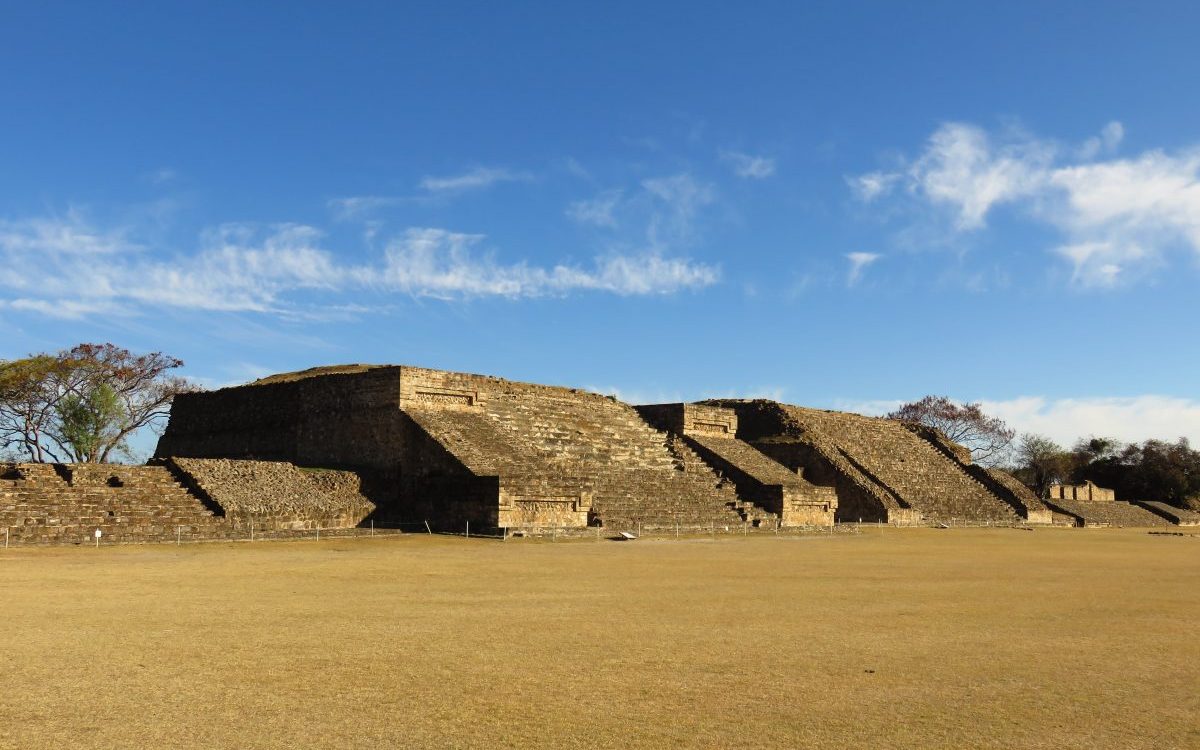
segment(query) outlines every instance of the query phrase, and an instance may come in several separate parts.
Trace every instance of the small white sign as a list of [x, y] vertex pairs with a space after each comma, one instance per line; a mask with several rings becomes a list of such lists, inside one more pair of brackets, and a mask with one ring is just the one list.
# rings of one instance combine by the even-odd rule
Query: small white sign
[[102, 533], [101, 529], [97, 528], [94, 533], [95, 538], [100, 539], [98, 538], [102, 537]]

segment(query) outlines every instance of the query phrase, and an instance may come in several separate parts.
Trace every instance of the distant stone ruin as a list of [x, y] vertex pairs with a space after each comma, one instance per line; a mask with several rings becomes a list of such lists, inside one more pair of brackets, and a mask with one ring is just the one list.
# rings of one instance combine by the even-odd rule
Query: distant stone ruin
[[1125, 521], [1186, 523], [1186, 512], [1118, 502], [1095, 485], [1058, 489], [1059, 497], [1043, 502], [1011, 475], [972, 464], [969, 451], [926, 426], [760, 400], [732, 399], [634, 406], [588, 391], [407, 366], [346, 365], [271, 376], [249, 384], [177, 397], [151, 467], [14, 464], [0, 466], [0, 520], [18, 541], [79, 543], [99, 527], [110, 541], [136, 541], [302, 534], [315, 530], [398, 527], [485, 533], [503, 530], [718, 531], [782, 530], [862, 521], [900, 525], [1070, 523], [1083, 526], [1101, 505]]
[[1074, 525], [1084, 527], [1104, 527], [1108, 526], [1141, 527], [1166, 524], [1187, 525], [1200, 525], [1200, 515], [1159, 502], [1147, 501], [1118, 501], [1114, 490], [1100, 487], [1088, 480], [1081, 484], [1073, 485], [1054, 484], [1049, 487], [1046, 504], [1055, 511], [1070, 518]]
[[1075, 500], [1089, 502], [1111, 502], [1116, 500], [1115, 491], [1111, 489], [1102, 488], [1089, 481], [1076, 485], [1070, 485], [1054, 484], [1049, 486], [1048, 497], [1052, 500]]

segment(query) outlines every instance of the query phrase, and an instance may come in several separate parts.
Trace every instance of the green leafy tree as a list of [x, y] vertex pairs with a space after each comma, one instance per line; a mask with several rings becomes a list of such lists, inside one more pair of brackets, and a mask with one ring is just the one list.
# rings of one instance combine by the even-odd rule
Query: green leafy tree
[[111, 443], [122, 422], [123, 412], [117, 395], [108, 383], [100, 382], [81, 394], [69, 393], [56, 404], [57, 424], [53, 436], [60, 445], [67, 449], [72, 460], [79, 463], [96, 461], [105, 447]]
[[1174, 443], [1158, 440], [1149, 440], [1139, 445], [1133, 444], [1098, 454], [1084, 453], [1084, 458], [1090, 458], [1076, 469], [1075, 477], [1080, 480], [1090, 480], [1101, 486], [1113, 488], [1121, 500], [1157, 500], [1184, 507], [1200, 502], [1200, 452], [1192, 449], [1187, 439], [1181, 438]]
[[52, 461], [105, 462], [128, 452], [128, 439], [142, 428], [158, 429], [168, 417], [170, 404], [176, 394], [198, 389], [193, 383], [171, 374], [183, 361], [158, 352], [140, 355], [108, 343], [102, 344], [82, 344], [54, 355], [39, 354], [16, 360], [0, 362], [0, 447], [21, 453], [36, 462]]
[[24, 457], [33, 462], [58, 461], [59, 457], [51, 446], [50, 434], [52, 430], [58, 401], [65, 394], [56, 387], [62, 379], [62, 366], [58, 357], [43, 354], [12, 361], [0, 361], [0, 445], [11, 455]]
[[1052, 440], [1044, 436], [1033, 434], [1023, 434], [1019, 440], [1016, 451], [1018, 464], [1013, 473], [1033, 490], [1040, 497], [1047, 498], [1049, 485], [1069, 481], [1077, 463], [1074, 454], [1066, 450]]

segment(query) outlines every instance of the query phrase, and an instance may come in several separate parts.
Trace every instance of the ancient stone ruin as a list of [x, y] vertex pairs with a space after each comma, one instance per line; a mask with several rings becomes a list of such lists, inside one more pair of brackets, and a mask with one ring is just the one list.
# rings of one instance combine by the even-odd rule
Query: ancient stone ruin
[[1156, 501], [1118, 501], [1114, 490], [1100, 487], [1089, 481], [1076, 485], [1053, 484], [1049, 487], [1047, 505], [1055, 511], [1072, 519], [1074, 525], [1086, 527], [1120, 526], [1137, 527], [1160, 525], [1167, 523], [1188, 526], [1200, 525], [1200, 515]]
[[1048, 497], [1052, 500], [1075, 500], [1087, 502], [1110, 502], [1115, 501], [1115, 492], [1111, 489], [1101, 488], [1090, 481], [1086, 481], [1082, 484], [1072, 485], [1053, 484], [1048, 489]]
[[[244, 386], [179, 397], [156, 455], [200, 472], [201, 459], [257, 460], [351, 470], [392, 491], [374, 512], [377, 518], [420, 519], [451, 529], [470, 523], [480, 528], [601, 527], [814, 526], [857, 520], [902, 524], [955, 520], [984, 522], [1049, 521], [1049, 510], [1018, 483], [971, 464], [968, 452], [932, 431], [881, 419], [807, 409], [765, 401], [722, 401], [634, 406], [592, 392], [413, 367], [353, 365], [275, 376]], [[220, 487], [209, 487], [208, 496], [220, 504]]]
[[[635, 406], [588, 391], [407, 366], [346, 365], [272, 376], [246, 385], [178, 396], [150, 467], [16, 465], [0, 467], [0, 521], [24, 541], [77, 541], [97, 528], [118, 541], [203, 537], [301, 533], [305, 530], [417, 525], [431, 529], [488, 531], [555, 529], [750, 531], [829, 526], [837, 522], [876, 522], [896, 525], [1048, 523], [1077, 517], [1061, 496], [1048, 505], [1008, 474], [974, 465], [968, 451], [930, 428], [878, 418], [799, 407], [766, 400], [722, 400]], [[1165, 518], [1138, 506], [1155, 524]]]
[[106, 541], [128, 542], [159, 541], [185, 534], [189, 537], [215, 538], [224, 532], [224, 526], [214, 512], [193, 495], [163, 466], [0, 464], [0, 522], [4, 527], [5, 543], [32, 544], [78, 543], [90, 541], [95, 530], [100, 529]]

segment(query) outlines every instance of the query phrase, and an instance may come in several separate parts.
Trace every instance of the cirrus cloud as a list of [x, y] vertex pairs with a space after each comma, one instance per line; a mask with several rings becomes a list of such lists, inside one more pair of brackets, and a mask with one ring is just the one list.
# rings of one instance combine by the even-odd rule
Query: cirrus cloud
[[854, 286], [861, 278], [866, 268], [880, 259], [882, 255], [877, 253], [863, 252], [852, 252], [845, 255], [850, 264], [847, 279], [846, 286]]
[[1073, 281], [1081, 286], [1106, 287], [1135, 280], [1162, 264], [1167, 253], [1183, 247], [1200, 258], [1200, 147], [1172, 153], [1156, 149], [1126, 158], [1113, 155], [1125, 135], [1121, 123], [1113, 122], [1078, 149], [1067, 149], [1057, 142], [1020, 133], [992, 134], [973, 124], [944, 123], [930, 137], [921, 153], [898, 170], [873, 172], [846, 178], [857, 198], [867, 203], [896, 195], [898, 186], [918, 204], [948, 213], [953, 232], [977, 232], [986, 229], [989, 216], [1000, 206], [1013, 206], [1027, 220], [1056, 232], [1062, 239], [1047, 249], [1070, 265]]
[[348, 310], [347, 299], [366, 291], [443, 299], [555, 297], [587, 291], [620, 295], [664, 295], [707, 287], [719, 282], [720, 268], [655, 251], [604, 254], [585, 264], [562, 262], [547, 266], [523, 261], [500, 261], [494, 253], [481, 250], [486, 237], [434, 228], [409, 228], [387, 241], [383, 257], [374, 263], [347, 263], [324, 246], [325, 234], [318, 228], [300, 224], [224, 224], [202, 232], [195, 252], [156, 253], [130, 239], [128, 231], [97, 229], [76, 212], [64, 217], [0, 222], [0, 261], [10, 272], [0, 277], [0, 306], [10, 310], [64, 318], [79, 318], [101, 311], [127, 315], [158, 308], [293, 314], [303, 308]]
[[523, 172], [515, 172], [507, 169], [499, 168], [478, 167], [461, 174], [437, 177], [433, 176], [426, 176], [418, 183], [421, 189], [431, 193], [443, 193], [482, 189], [503, 182], [527, 181], [533, 179], [530, 174]]
[[738, 177], [750, 179], [764, 179], [776, 173], [776, 161], [769, 157], [753, 155], [735, 151], [721, 152], [721, 159], [728, 163], [733, 171]]

